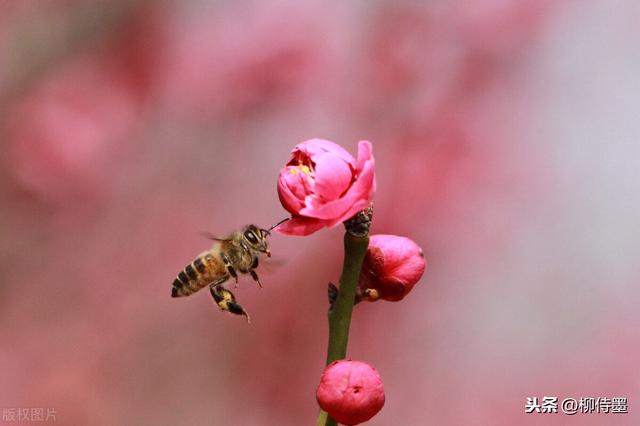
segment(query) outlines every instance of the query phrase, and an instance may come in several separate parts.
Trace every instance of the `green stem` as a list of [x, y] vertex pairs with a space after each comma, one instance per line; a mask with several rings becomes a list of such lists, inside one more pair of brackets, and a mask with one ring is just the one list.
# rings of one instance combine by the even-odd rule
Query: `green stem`
[[336, 423], [334, 419], [329, 418], [327, 411], [321, 410], [318, 417], [317, 422], [317, 426], [325, 426], [333, 424], [334, 426]]
[[336, 360], [344, 359], [346, 355], [350, 325], [356, 292], [363, 261], [368, 245], [369, 240], [368, 236], [362, 237], [353, 236], [346, 232], [344, 238], [345, 255], [342, 273], [340, 279], [340, 286], [338, 295], [333, 308], [329, 313], [329, 340], [326, 365]]
[[[338, 296], [333, 307], [329, 312], [329, 339], [326, 364], [346, 357], [350, 324], [356, 291], [364, 257], [369, 243], [368, 235], [362, 236], [355, 236], [346, 231], [344, 238], [345, 255]], [[336, 422], [328, 416], [326, 412], [321, 411], [317, 421], [317, 426], [336, 426]]]

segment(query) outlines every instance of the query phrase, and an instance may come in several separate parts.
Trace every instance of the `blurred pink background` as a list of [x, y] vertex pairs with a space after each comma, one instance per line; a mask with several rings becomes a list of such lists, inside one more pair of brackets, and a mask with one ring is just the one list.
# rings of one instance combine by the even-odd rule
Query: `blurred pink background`
[[[327, 342], [326, 285], [340, 276], [342, 229], [325, 230], [306, 238], [272, 236], [272, 251], [283, 263], [259, 267], [264, 290], [245, 277], [235, 295], [252, 316], [252, 324], [220, 312], [205, 291], [184, 299], [171, 299], [170, 286], [176, 274], [209, 244], [198, 232], [222, 234], [251, 222], [267, 227], [286, 215], [276, 196], [277, 174], [295, 143], [314, 137], [332, 139], [354, 153], [359, 139], [373, 142], [378, 184], [373, 232], [407, 235], [423, 246], [429, 266], [423, 279], [403, 302], [357, 305], [351, 329], [350, 357], [369, 362], [379, 370], [386, 387], [387, 404], [369, 425], [640, 424], [640, 315], [640, 234], [639, 5], [635, 2], [506, 0], [409, 2], [359, 1], [354, 2], [26, 1], [0, 2], [0, 339], [0, 404], [1, 408], [53, 407], [58, 424], [132, 424], [299, 425], [316, 424], [315, 390], [323, 367]], [[524, 414], [526, 397], [629, 397], [629, 414]]]

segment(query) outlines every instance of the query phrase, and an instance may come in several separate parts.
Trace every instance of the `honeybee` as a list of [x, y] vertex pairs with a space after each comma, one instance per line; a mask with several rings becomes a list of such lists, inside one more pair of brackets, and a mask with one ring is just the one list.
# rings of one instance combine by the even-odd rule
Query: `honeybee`
[[212, 296], [214, 300], [221, 310], [246, 317], [250, 323], [250, 317], [244, 308], [238, 304], [233, 293], [222, 285], [232, 277], [238, 283], [238, 273], [249, 274], [262, 287], [258, 276], [255, 270], [258, 266], [260, 255], [271, 256], [267, 240], [271, 230], [288, 219], [285, 219], [268, 229], [264, 229], [252, 224], [246, 226], [240, 230], [230, 234], [225, 238], [217, 238], [211, 235], [204, 235], [215, 242], [210, 249], [201, 253], [179, 273], [173, 283], [171, 297], [178, 297], [188, 296], [208, 285]]

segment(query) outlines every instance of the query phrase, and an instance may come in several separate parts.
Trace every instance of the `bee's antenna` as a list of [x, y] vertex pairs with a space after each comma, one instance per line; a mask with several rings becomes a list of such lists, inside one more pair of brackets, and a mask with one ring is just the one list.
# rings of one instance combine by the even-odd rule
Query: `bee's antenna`
[[274, 228], [287, 221], [291, 219], [289, 218], [288, 217], [281, 220], [274, 225], [269, 228], [269, 231], [273, 230]]
[[291, 219], [289, 218], [284, 218], [284, 219], [280, 221], [274, 225], [269, 228], [268, 230], [264, 229], [261, 229], [267, 233], [267, 235], [270, 235], [270, 231], [274, 229], [274, 228], [287, 221]]

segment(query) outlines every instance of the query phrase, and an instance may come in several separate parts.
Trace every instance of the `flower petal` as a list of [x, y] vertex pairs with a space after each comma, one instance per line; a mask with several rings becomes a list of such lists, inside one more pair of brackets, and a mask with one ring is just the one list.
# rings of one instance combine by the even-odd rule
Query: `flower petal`
[[285, 208], [296, 215], [304, 205], [304, 200], [306, 196], [313, 193], [313, 189], [314, 182], [307, 172], [304, 171], [302, 167], [294, 166], [285, 166], [280, 172], [278, 183], [278, 189], [279, 197]]
[[349, 164], [355, 167], [355, 161], [352, 155], [339, 145], [331, 141], [320, 139], [310, 139], [297, 145], [292, 152], [292, 161], [297, 155], [304, 154], [315, 161], [315, 156], [321, 155], [325, 153], [329, 152], [337, 156]]
[[300, 210], [300, 214], [321, 219], [343, 221], [348, 219], [354, 215], [359, 211], [367, 207], [373, 196], [375, 187], [374, 161], [372, 157], [369, 160], [365, 161], [360, 175], [344, 196], [338, 199], [328, 202], [324, 202], [316, 196], [310, 195], [305, 198], [305, 207]]
[[[356, 170], [359, 176], [363, 173], [365, 167], [367, 167], [367, 162], [371, 161], [371, 167], [375, 167], [375, 161], [373, 157], [372, 150], [372, 144], [368, 141], [360, 141], [358, 144], [358, 153], [356, 165]], [[368, 199], [372, 199], [376, 191], [376, 182], [374, 177], [373, 182], [371, 189], [371, 193]]]
[[286, 167], [281, 170], [277, 186], [278, 192], [278, 196], [284, 208], [294, 214], [298, 214], [300, 209], [304, 206], [304, 195], [302, 199], [294, 193], [293, 189], [299, 189], [296, 182], [291, 179], [291, 174], [288, 169], [290, 167]]
[[356, 163], [356, 170], [362, 170], [366, 161], [373, 159], [372, 150], [372, 144], [368, 141], [359, 141], [358, 146], [358, 153]]
[[278, 197], [283, 207], [288, 211], [293, 214], [299, 214], [300, 209], [305, 205], [297, 199], [292, 193], [287, 185], [281, 185], [279, 180], [278, 189]]
[[326, 153], [314, 156], [315, 167], [314, 184], [313, 189], [315, 194], [327, 201], [334, 200], [338, 198], [348, 189], [353, 177], [353, 172], [349, 164], [339, 157], [331, 153]]
[[289, 220], [277, 226], [275, 230], [285, 235], [304, 236], [311, 234], [326, 226], [326, 222], [322, 220], [300, 216], [294, 216]]

